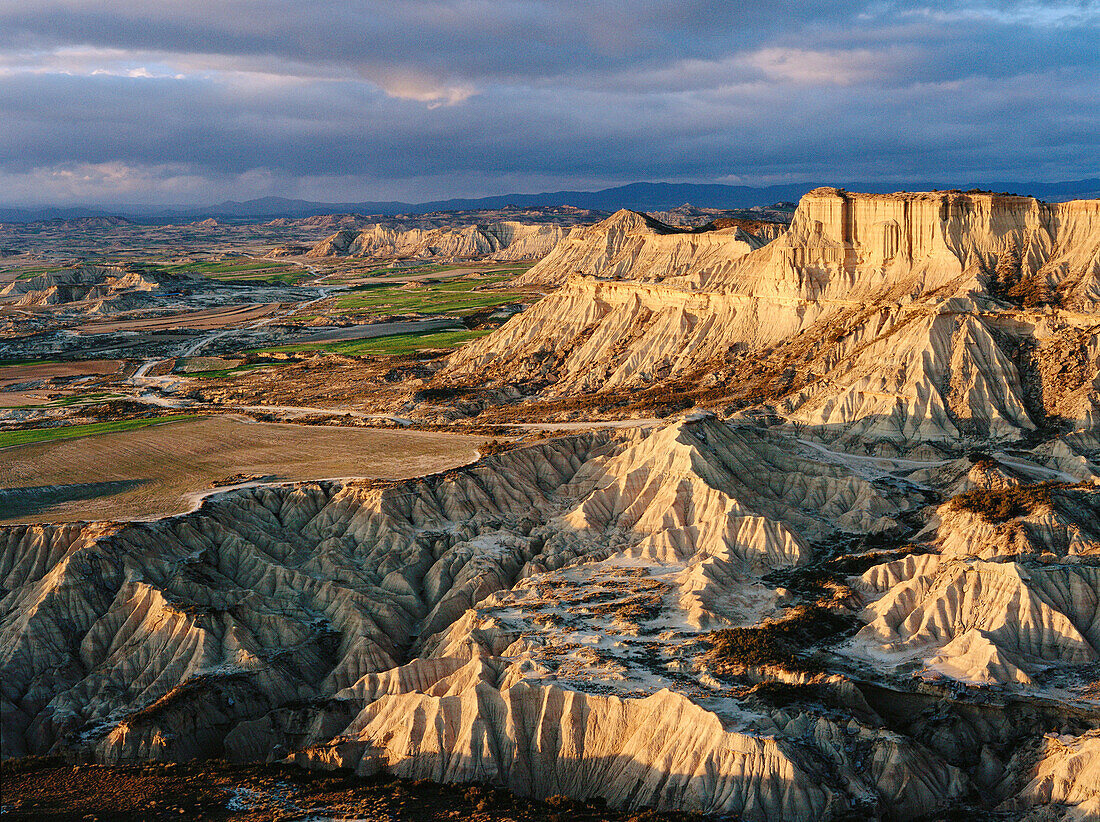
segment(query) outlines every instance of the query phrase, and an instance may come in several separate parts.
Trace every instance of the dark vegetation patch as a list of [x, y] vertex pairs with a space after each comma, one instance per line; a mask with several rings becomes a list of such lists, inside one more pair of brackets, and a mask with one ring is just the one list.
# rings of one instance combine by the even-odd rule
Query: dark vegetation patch
[[953, 509], [975, 514], [992, 523], [1000, 523], [1022, 516], [1031, 515], [1037, 508], [1053, 505], [1052, 492], [1068, 487], [1068, 483], [1051, 482], [1000, 489], [975, 489], [956, 496], [950, 502]]
[[898, 559], [910, 554], [929, 552], [929, 547], [910, 542], [911, 535], [923, 527], [925, 521], [915, 519], [907, 523], [904, 517], [898, 517], [906, 527], [889, 531], [866, 534], [841, 532], [814, 544], [815, 564], [772, 571], [762, 578], [769, 584], [782, 587], [799, 594], [808, 601], [816, 600], [818, 605], [849, 605], [859, 601], [859, 597], [846, 582], [850, 576], [861, 574], [874, 565]]
[[788, 227], [788, 223], [775, 220], [769, 220], [727, 217], [719, 217], [703, 225], [692, 229], [693, 233], [704, 233], [710, 231], [739, 227], [746, 232], [755, 235], [766, 229], [777, 229], [784, 230]]
[[506, 452], [521, 444], [497, 439], [492, 439], [485, 442], [478, 447], [478, 452], [483, 456], [489, 456]]
[[797, 606], [781, 619], [751, 627], [724, 629], [710, 633], [707, 638], [712, 647], [706, 656], [720, 673], [742, 668], [773, 665], [790, 670], [818, 673], [818, 668], [800, 653], [827, 640], [834, 641], [851, 636], [860, 627], [857, 619], [852, 615], [812, 604]]
[[146, 418], [166, 415], [165, 410], [149, 404], [127, 399], [118, 399], [84, 406], [81, 410], [82, 415], [87, 416], [99, 421], [105, 421], [139, 417]]
[[[325, 817], [341, 819], [388, 819], [397, 822], [431, 822], [460, 819], [481, 822], [509, 819], [519, 822], [699, 822], [706, 817], [685, 812], [628, 812], [609, 809], [603, 799], [575, 800], [556, 795], [544, 801], [520, 798], [502, 789], [483, 784], [444, 785], [427, 780], [407, 780], [381, 775], [363, 779], [349, 770], [311, 771], [285, 764], [243, 765], [217, 760], [178, 763], [107, 766], [65, 764], [56, 757], [29, 757], [0, 763], [5, 819], [62, 822], [89, 820], [128, 822], [164, 819], [236, 820], [244, 822]], [[231, 810], [227, 803], [236, 795], [240, 807]]]
[[993, 457], [987, 453], [980, 451], [973, 451], [967, 454], [968, 461], [973, 465], [980, 468], [988, 470], [992, 470], [999, 467], [999, 462]]
[[439, 385], [422, 389], [414, 394], [413, 398], [415, 402], [435, 403], [475, 395], [481, 390], [477, 387], [457, 384]]
[[1064, 305], [1066, 294], [1061, 287], [1052, 288], [1048, 282], [1047, 276], [1040, 271], [1033, 273], [1025, 272], [1023, 268], [1021, 250], [1014, 245], [999, 256], [993, 271], [989, 277], [988, 290], [994, 296], [1021, 308], [1034, 308], [1045, 305]]

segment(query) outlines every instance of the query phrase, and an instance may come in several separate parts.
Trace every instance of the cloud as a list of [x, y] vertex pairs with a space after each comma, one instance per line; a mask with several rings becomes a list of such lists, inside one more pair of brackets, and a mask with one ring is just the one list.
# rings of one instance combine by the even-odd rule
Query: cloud
[[639, 179], [754, 181], [884, 179], [1067, 179], [1095, 174], [1100, 164], [1100, 119], [1094, 92], [1100, 85], [1099, 3], [826, 3], [605, 0], [437, 0], [394, 3], [330, 0], [132, 3], [121, 0], [41, 0], [35, 3], [0, 2], [0, 200], [71, 202], [90, 200], [169, 202], [278, 194], [326, 199], [429, 198], [624, 182]]
[[452, 84], [422, 74], [373, 68], [365, 68], [362, 73], [388, 95], [395, 98], [416, 101], [428, 104], [432, 108], [442, 105], [453, 105], [463, 102], [478, 92], [473, 85], [461, 83]]

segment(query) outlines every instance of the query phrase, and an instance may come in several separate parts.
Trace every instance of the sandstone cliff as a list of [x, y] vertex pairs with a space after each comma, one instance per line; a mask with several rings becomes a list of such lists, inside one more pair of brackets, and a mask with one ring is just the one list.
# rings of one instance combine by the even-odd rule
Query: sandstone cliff
[[[548, 398], [606, 393], [641, 391], [661, 383], [692, 401], [741, 407], [765, 401], [770, 409], [829, 438], [874, 438], [900, 443], [1014, 438], [1062, 419], [1079, 432], [1094, 432], [1100, 408], [1100, 347], [1095, 314], [1100, 285], [1100, 203], [1088, 201], [1049, 205], [1031, 199], [949, 193], [873, 196], [822, 189], [805, 196], [788, 231], [763, 247], [732, 250], [706, 234], [666, 234], [641, 218], [618, 215], [622, 231], [606, 231], [608, 242], [578, 269], [556, 263], [583, 235], [578, 231], [525, 276], [548, 282], [583, 271], [597, 276], [575, 278], [527, 312], [454, 355], [439, 380], [511, 387]], [[632, 245], [655, 250], [653, 260], [632, 251], [624, 265], [618, 251]]]

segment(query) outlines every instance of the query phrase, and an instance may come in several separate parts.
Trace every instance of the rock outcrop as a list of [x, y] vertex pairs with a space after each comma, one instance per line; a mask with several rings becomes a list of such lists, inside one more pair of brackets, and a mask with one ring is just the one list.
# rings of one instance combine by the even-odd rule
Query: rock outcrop
[[521, 283], [542, 286], [557, 286], [576, 276], [599, 276], [603, 278], [653, 282], [698, 271], [725, 268], [735, 260], [764, 245], [780, 233], [782, 227], [772, 223], [744, 224], [732, 221], [723, 227], [711, 225], [699, 230], [688, 230], [667, 225], [645, 214], [627, 210], [621, 210], [601, 222], [591, 226], [576, 228], [546, 256], [519, 279]]
[[118, 267], [83, 265], [13, 281], [0, 291], [0, 297], [16, 298], [16, 305], [26, 306], [65, 305], [72, 303], [90, 303], [97, 309], [125, 308], [140, 295], [163, 288], [162, 277], [154, 276], [141, 270]]
[[379, 259], [422, 259], [465, 260], [486, 259], [508, 261], [535, 260], [547, 254], [571, 230], [555, 224], [527, 224], [514, 221], [502, 221], [458, 228], [420, 229], [397, 229], [375, 224], [358, 231], [343, 228], [314, 246], [306, 255], [312, 257], [346, 256]]
[[[957, 549], [968, 521], [948, 504], [934, 517], [927, 541], [902, 558], [874, 564], [848, 587], [827, 569], [842, 545], [893, 541], [918, 510], [912, 478], [933, 470], [914, 460], [852, 460], [779, 430], [692, 413], [666, 425], [575, 435], [501, 453], [445, 475], [397, 483], [314, 483], [241, 489], [209, 500], [195, 513], [149, 523], [12, 527], [0, 530], [0, 679], [4, 756], [58, 752], [105, 762], [176, 761], [214, 755], [460, 782], [489, 782], [529, 796], [601, 797], [616, 806], [695, 810], [750, 819], [912, 819], [984, 794], [1009, 810], [1060, 801], [1087, 817], [1091, 804], [1092, 730], [1100, 709], [1083, 675], [1100, 659], [1100, 577], [1087, 552], [1063, 551], [1038, 564], [1014, 554], [980, 560]], [[942, 683], [1043, 696], [1034, 710], [926, 693]], [[716, 658], [712, 630], [742, 631], [743, 657]], [[921, 722], [932, 708], [957, 724], [955, 742]], [[1092, 500], [1084, 486], [1069, 490], [1079, 519]], [[941, 460], [937, 483], [956, 483], [959, 469]], [[1044, 734], [1070, 734], [1056, 751]]]
[[1027, 198], [974, 194], [855, 195], [823, 188], [804, 197], [787, 232], [756, 250], [719, 232], [666, 233], [639, 215], [619, 214], [604, 223], [607, 243], [590, 242], [567, 266], [564, 255], [597, 227], [577, 231], [524, 276], [533, 280], [568, 283], [533, 308], [452, 356], [440, 381], [510, 387], [545, 398], [612, 395], [646, 390], [662, 384], [694, 401], [720, 408], [767, 403], [770, 410], [830, 441], [880, 440], [906, 448], [918, 442], [1013, 439], [1055, 425], [1079, 432], [1078, 443], [1092, 442], [1100, 414], [1100, 328], [1094, 320], [1100, 294], [1100, 202], [1086, 201], [1049, 205]]

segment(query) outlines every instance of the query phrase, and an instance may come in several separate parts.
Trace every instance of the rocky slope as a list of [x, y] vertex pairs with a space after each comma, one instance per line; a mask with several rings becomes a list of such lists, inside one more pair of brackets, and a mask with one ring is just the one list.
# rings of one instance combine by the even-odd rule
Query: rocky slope
[[375, 224], [358, 231], [343, 229], [315, 245], [306, 255], [312, 257], [330, 257], [345, 256], [384, 259], [455, 259], [530, 260], [544, 256], [569, 232], [568, 228], [553, 224], [527, 224], [514, 221], [499, 222], [459, 227], [401, 229]]
[[[0, 291], [0, 298], [10, 298], [19, 306], [61, 306], [77, 303], [84, 304], [91, 311], [124, 309], [141, 302], [148, 293], [164, 288], [164, 276], [155, 276], [138, 269], [108, 266], [81, 265], [71, 268], [15, 280]], [[168, 284], [177, 284], [196, 281], [191, 277], [168, 278]]]
[[1078, 441], [1094, 443], [1100, 405], [1100, 346], [1096, 311], [1100, 303], [1100, 201], [1047, 205], [1029, 198], [954, 193], [872, 196], [822, 189], [803, 197], [789, 230], [761, 248], [717, 232], [670, 235], [639, 217], [621, 214], [604, 224], [606, 242], [585, 244], [586, 255], [574, 254], [584, 230], [576, 231], [524, 276], [533, 280], [569, 283], [527, 312], [456, 354], [438, 379], [441, 384], [479, 385], [552, 399], [592, 394], [591, 406], [612, 405], [615, 398], [665, 385], [663, 397], [734, 409], [765, 402], [772, 411], [829, 439], [874, 440], [907, 447], [923, 442], [1013, 438], [1056, 427], [1078, 433]]
[[574, 228], [568, 236], [521, 278], [523, 283], [545, 286], [560, 285], [573, 276], [598, 276], [609, 279], [657, 281], [695, 271], [724, 266], [767, 243], [783, 232], [783, 224], [759, 221], [724, 220], [693, 230], [670, 226], [643, 213], [621, 210], [596, 225]]
[[[926, 508], [967, 481], [978, 491], [1018, 487], [995, 477], [1045, 469], [1017, 456], [999, 473], [997, 460], [858, 460], [782, 430], [695, 413], [658, 427], [576, 435], [507, 451], [446, 475], [399, 483], [326, 483], [229, 491], [186, 516], [146, 523], [16, 527], [0, 530], [0, 661], [4, 756], [61, 751], [110, 763], [223, 755], [242, 760], [287, 759], [312, 768], [344, 767], [446, 781], [488, 781], [528, 796], [602, 797], [617, 807], [681, 808], [754, 819], [914, 818], [950, 806], [997, 806], [1021, 817], [1032, 807], [1057, 802], [1082, 819], [1094, 812], [1100, 612], [1095, 486], [1068, 484], [1049, 491], [1052, 502], [995, 511], [1036, 541], [1027, 553], [1011, 538], [989, 539], [991, 524], [971, 497]], [[963, 533], [983, 542], [968, 552]]]
[[1095, 312], [1100, 203], [1048, 206], [1029, 199], [953, 193], [869, 197], [822, 189], [804, 198], [789, 230], [767, 244], [720, 232], [669, 232], [639, 215], [619, 214], [581, 244], [568, 239], [531, 272], [554, 281], [547, 262], [564, 249], [593, 268], [449, 360], [428, 393], [438, 413], [505, 414], [552, 406], [577, 415], [590, 398], [623, 417], [632, 398], [706, 403], [715, 408], [500, 449], [466, 468], [403, 483], [321, 482], [227, 491], [188, 515], [153, 522], [20, 526], [0, 530], [0, 710], [4, 756], [54, 752], [108, 763], [221, 756], [457, 782], [487, 782], [529, 797], [601, 798], [618, 808], [676, 808], [751, 820], [994, 818], [1011, 820], [1100, 819], [1100, 346]]

